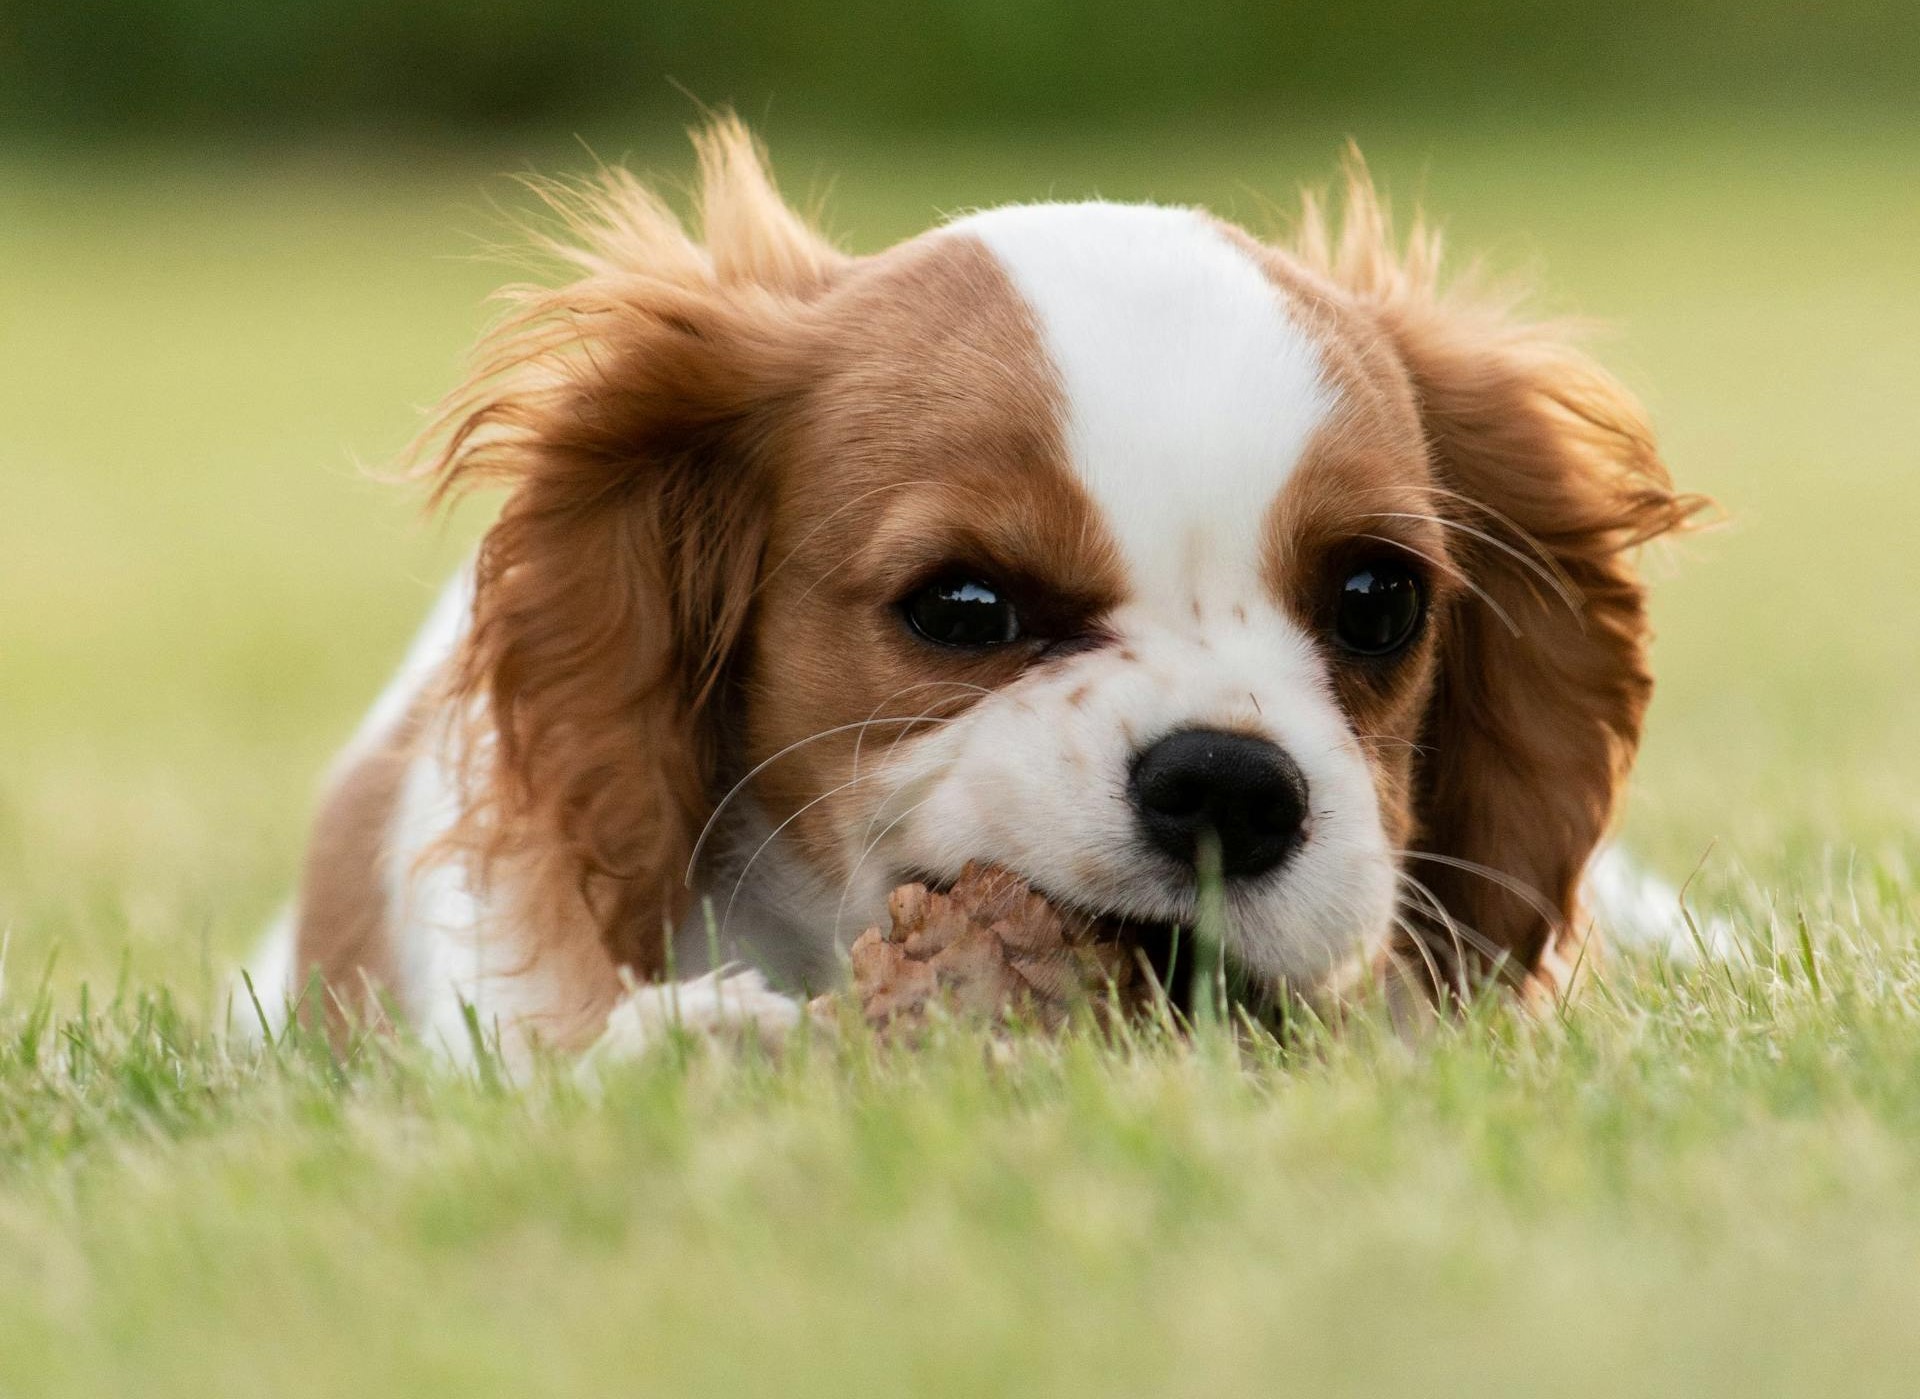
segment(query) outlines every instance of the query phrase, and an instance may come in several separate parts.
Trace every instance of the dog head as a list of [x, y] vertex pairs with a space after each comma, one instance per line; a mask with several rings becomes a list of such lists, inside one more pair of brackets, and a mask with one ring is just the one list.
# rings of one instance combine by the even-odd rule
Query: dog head
[[[870, 258], [841, 255], [780, 202], [746, 133], [726, 122], [703, 136], [702, 233], [694, 238], [649, 193], [617, 175], [579, 200], [576, 278], [528, 296], [454, 409], [438, 466], [445, 485], [496, 479], [509, 491], [478, 564], [474, 623], [456, 676], [478, 730], [471, 814], [480, 852], [589, 905], [620, 958], [654, 972], [699, 842], [723, 800], [743, 804], [850, 936], [903, 878], [951, 879], [969, 859], [1009, 866], [1058, 901], [1129, 922], [1192, 924], [1202, 871], [1219, 870], [1231, 957], [1255, 984], [1318, 987], [1397, 943], [1447, 982], [1496, 960], [1526, 971], [1573, 920], [1580, 874], [1609, 823], [1649, 696], [1643, 599], [1631, 551], [1686, 518], [1633, 400], [1557, 332], [1438, 279], [1436, 239], [1418, 231], [1396, 246], [1370, 184], [1356, 173], [1337, 223], [1311, 202], [1293, 239], [1270, 245], [1197, 210], [1097, 203], [1018, 206], [966, 216]], [[744, 878], [737, 850], [711, 867]]]

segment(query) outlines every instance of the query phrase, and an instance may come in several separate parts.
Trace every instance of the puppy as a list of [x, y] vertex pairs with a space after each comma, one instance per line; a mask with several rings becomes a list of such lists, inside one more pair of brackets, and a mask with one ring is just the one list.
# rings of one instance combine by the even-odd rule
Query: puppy
[[700, 135], [699, 235], [622, 172], [564, 201], [574, 232], [562, 286], [524, 291], [445, 411], [428, 467], [442, 496], [481, 485], [505, 491], [499, 517], [339, 763], [318, 817], [296, 907], [256, 980], [274, 1002], [319, 982], [337, 1015], [384, 1007], [461, 1053], [472, 1013], [507, 1045], [644, 1044], [672, 1006], [700, 1021], [778, 1029], [842, 973], [842, 952], [903, 880], [950, 881], [970, 859], [1010, 867], [1058, 903], [1137, 925], [1192, 924], [1199, 867], [1217, 865], [1227, 907], [1225, 956], [1246, 986], [1313, 993], [1395, 964], [1445, 995], [1494, 974], [1522, 984], [1565, 962], [1584, 929], [1581, 880], [1616, 811], [1651, 689], [1636, 548], [1687, 519], [1638, 405], [1554, 327], [1519, 318], [1502, 299], [1440, 281], [1438, 237], [1417, 227], [1402, 246], [1364, 173], [1351, 175], [1338, 219], [1310, 199], [1291, 238], [1273, 244], [1195, 209], [1093, 202], [1006, 207], [966, 215], [873, 257], [844, 255], [783, 204], [748, 133], [725, 120]]

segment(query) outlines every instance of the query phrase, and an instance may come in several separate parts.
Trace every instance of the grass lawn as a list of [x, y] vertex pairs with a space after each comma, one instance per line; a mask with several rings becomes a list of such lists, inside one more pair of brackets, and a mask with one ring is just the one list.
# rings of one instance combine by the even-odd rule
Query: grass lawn
[[[597, 1104], [556, 1083], [453, 1082], [404, 1048], [374, 1046], [343, 1067], [309, 1044], [262, 1063], [228, 1058], [209, 1035], [215, 981], [286, 893], [316, 772], [372, 694], [480, 516], [422, 524], [405, 492], [368, 481], [453, 376], [501, 270], [468, 256], [497, 231], [498, 159], [0, 155], [0, 927], [8, 941], [0, 1013], [0, 1394], [1179, 1393], [1913, 1393], [1920, 1352], [1920, 747], [1909, 730], [1920, 678], [1915, 521], [1920, 519], [1920, 125], [1837, 117], [1586, 129], [1383, 126], [1358, 132], [1387, 181], [1500, 266], [1542, 268], [1547, 306], [1612, 322], [1602, 354], [1649, 396], [1682, 482], [1720, 497], [1732, 523], [1656, 561], [1662, 688], [1628, 826], [1632, 844], [1746, 932], [1756, 951], [1736, 965], [1679, 970], [1615, 960], [1594, 993], [1548, 1024], [1487, 1010], [1415, 1053], [1370, 1030], [1237, 1062], [1223, 1047], [1028, 1045], [994, 1068], [963, 1038], [911, 1059], [856, 1045], [775, 1065], [664, 1058], [620, 1076]], [[1204, 201], [1259, 226], [1298, 181], [1331, 174], [1339, 132], [1281, 127], [993, 141], [775, 142], [791, 193], [828, 190], [829, 225], [874, 248], [958, 206], [1053, 193]], [[655, 141], [635, 161], [684, 170], [678, 147]], [[542, 164], [578, 167], [578, 148], [550, 146]]]

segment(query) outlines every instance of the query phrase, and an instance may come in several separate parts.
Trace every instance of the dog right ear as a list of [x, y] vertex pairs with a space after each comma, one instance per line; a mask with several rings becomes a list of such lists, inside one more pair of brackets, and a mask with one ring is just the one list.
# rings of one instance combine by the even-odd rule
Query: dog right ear
[[1356, 157], [1338, 221], [1311, 199], [1295, 251], [1370, 315], [1410, 376], [1457, 553], [1475, 594], [1445, 621], [1442, 668], [1417, 775], [1415, 873], [1480, 946], [1470, 958], [1452, 928], [1432, 928], [1431, 946], [1486, 966], [1497, 954], [1507, 974], [1531, 974], [1577, 925], [1580, 877], [1614, 817], [1653, 685], [1646, 658], [1649, 629], [1635, 554], [1642, 543], [1682, 528], [1706, 502], [1674, 489], [1645, 416], [1631, 395], [1579, 349], [1563, 326], [1531, 321], [1472, 283], [1442, 285], [1439, 237], [1417, 224], [1403, 244], [1395, 241], [1384, 205]]
[[752, 138], [729, 118], [700, 135], [703, 240], [695, 241], [662, 202], [623, 171], [606, 172], [587, 190], [545, 191], [579, 241], [548, 248], [581, 274], [562, 286], [513, 291], [519, 310], [484, 341], [475, 375], [442, 412], [443, 433], [429, 465], [438, 498], [477, 486], [503, 486], [507, 499], [478, 551], [471, 627], [450, 677], [466, 776], [462, 824], [453, 835], [483, 880], [510, 885], [508, 902], [539, 928], [589, 918], [613, 959], [644, 978], [664, 970], [664, 931], [683, 913], [685, 862], [711, 809], [724, 697], [762, 562], [771, 506], [766, 445], [774, 412], [805, 370], [794, 348], [797, 315], [848, 263], [779, 199]]

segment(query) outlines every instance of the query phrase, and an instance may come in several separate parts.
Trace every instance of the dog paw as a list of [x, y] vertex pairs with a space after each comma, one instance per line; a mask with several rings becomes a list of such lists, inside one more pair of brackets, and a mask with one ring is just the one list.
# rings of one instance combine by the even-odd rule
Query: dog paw
[[768, 1051], [778, 1051], [790, 1038], [805, 1016], [799, 1002], [768, 987], [761, 973], [752, 969], [720, 970], [691, 980], [635, 986], [610, 1012], [604, 1031], [582, 1059], [581, 1072], [589, 1076], [603, 1066], [640, 1057], [677, 1032], [735, 1045], [751, 1041]]

